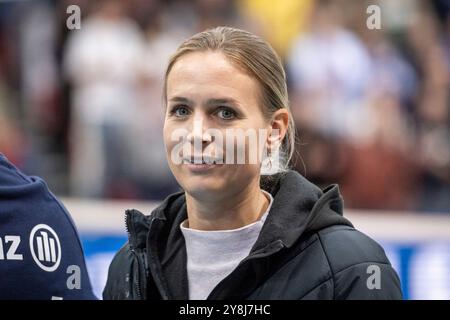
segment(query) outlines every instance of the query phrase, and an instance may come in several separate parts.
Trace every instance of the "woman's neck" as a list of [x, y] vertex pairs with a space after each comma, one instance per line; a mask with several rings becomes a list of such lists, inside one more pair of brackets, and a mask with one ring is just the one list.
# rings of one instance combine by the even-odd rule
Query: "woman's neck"
[[229, 230], [239, 228], [252, 223], [260, 219], [263, 214], [267, 209], [269, 204], [269, 200], [260, 189], [258, 180], [256, 183], [249, 184], [245, 189], [229, 195], [225, 197], [221, 197], [215, 200], [213, 199], [207, 200], [194, 198], [186, 192], [186, 201], [188, 216], [188, 227], [193, 229], [202, 230]]

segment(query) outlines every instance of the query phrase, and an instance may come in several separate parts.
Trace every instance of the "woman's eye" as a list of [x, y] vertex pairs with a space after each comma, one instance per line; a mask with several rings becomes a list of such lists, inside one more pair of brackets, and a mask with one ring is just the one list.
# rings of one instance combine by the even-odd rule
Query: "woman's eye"
[[236, 117], [236, 113], [232, 110], [227, 108], [222, 108], [216, 113], [220, 116], [219, 117], [225, 120], [229, 120], [234, 118]]
[[183, 117], [188, 115], [189, 114], [189, 110], [185, 107], [181, 106], [174, 108], [171, 113], [176, 115], [178, 117]]

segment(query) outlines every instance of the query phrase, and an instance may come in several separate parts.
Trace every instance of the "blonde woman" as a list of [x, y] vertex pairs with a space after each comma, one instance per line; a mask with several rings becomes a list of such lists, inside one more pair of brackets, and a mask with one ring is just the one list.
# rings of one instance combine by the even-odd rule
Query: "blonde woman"
[[134, 210], [126, 210], [126, 223], [130, 238], [112, 261], [103, 295], [104, 299], [402, 299], [398, 277], [380, 245], [354, 228], [342, 215], [343, 201], [336, 184], [322, 190], [288, 167], [294, 144], [294, 126], [289, 108], [285, 73], [279, 58], [270, 45], [260, 38], [248, 32], [228, 27], [218, 27], [197, 34], [182, 43], [168, 63], [164, 85], [165, 111], [164, 136], [168, 163], [183, 191], [170, 195], [148, 216]]

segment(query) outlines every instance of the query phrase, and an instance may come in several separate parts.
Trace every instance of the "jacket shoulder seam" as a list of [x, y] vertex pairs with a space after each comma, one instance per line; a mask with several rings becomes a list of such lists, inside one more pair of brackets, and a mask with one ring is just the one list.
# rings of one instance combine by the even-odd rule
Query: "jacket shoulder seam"
[[[318, 234], [330, 234], [335, 232], [344, 231], [359, 231], [353, 227], [346, 225], [332, 225], [317, 231]], [[334, 227], [340, 227], [333, 230], [326, 230]]]
[[342, 269], [336, 272], [335, 275], [336, 275], [347, 270], [355, 267], [361, 265], [369, 263], [381, 265], [385, 265], [391, 267], [392, 267], [390, 263], [386, 262], [372, 261], [365, 261], [357, 263], [345, 267]]

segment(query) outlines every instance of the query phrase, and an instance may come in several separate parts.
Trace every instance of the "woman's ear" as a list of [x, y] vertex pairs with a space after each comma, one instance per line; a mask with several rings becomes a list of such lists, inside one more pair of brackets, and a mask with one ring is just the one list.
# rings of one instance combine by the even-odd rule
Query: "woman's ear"
[[272, 116], [271, 120], [271, 124], [269, 130], [268, 140], [267, 143], [271, 150], [279, 146], [283, 140], [287, 132], [289, 121], [289, 111], [285, 108], [281, 108], [276, 111]]

